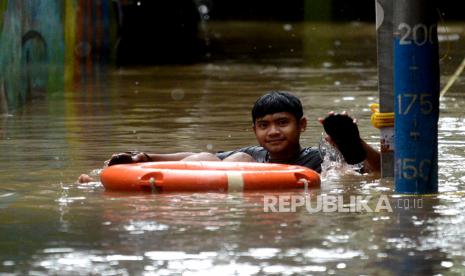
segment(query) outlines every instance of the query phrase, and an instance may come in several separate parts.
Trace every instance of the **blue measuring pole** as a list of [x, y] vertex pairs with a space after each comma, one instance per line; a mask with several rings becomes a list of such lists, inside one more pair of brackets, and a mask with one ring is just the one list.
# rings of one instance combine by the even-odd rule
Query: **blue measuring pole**
[[397, 193], [418, 194], [436, 193], [438, 189], [438, 138], [439, 98], [439, 64], [437, 30], [437, 12], [432, 0], [395, 0], [394, 5], [394, 81], [395, 143], [396, 147], [394, 156], [395, 162], [395, 189]]

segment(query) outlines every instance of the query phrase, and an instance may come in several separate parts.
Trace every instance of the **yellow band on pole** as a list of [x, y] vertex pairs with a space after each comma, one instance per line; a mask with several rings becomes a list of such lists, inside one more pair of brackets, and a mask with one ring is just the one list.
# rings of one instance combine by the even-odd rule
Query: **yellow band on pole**
[[376, 128], [393, 127], [394, 125], [394, 112], [382, 113], [378, 111], [379, 109], [379, 104], [375, 103], [374, 103], [370, 105], [370, 108], [372, 112], [371, 121], [372, 125]]

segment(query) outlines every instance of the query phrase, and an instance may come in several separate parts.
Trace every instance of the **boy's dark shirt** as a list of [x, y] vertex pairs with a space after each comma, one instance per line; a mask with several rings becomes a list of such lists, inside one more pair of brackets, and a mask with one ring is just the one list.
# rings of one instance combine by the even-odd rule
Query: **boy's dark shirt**
[[[298, 156], [293, 159], [286, 162], [286, 164], [304, 166], [313, 170], [319, 173], [321, 172], [321, 165], [322, 161], [320, 153], [318, 149], [311, 147], [306, 147], [301, 150]], [[266, 163], [270, 162], [268, 152], [263, 147], [259, 146], [252, 146], [241, 148], [233, 151], [219, 152], [215, 155], [222, 160], [227, 157], [235, 153], [241, 152], [246, 153], [252, 156], [257, 162], [262, 163]]]

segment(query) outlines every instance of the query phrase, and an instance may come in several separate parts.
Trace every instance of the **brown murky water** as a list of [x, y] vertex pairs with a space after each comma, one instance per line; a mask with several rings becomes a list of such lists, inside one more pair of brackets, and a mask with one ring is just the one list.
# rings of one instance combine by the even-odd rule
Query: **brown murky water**
[[[277, 196], [272, 193], [214, 194], [135, 194], [106, 192], [99, 183], [74, 184], [78, 175], [99, 168], [112, 153], [134, 149], [155, 152], [227, 150], [256, 143], [250, 128], [250, 109], [255, 99], [266, 91], [279, 89], [291, 91], [301, 98], [311, 125], [301, 139], [303, 145], [319, 145], [322, 129], [315, 120], [330, 110], [346, 110], [359, 119], [360, 131], [369, 143], [377, 145], [378, 131], [369, 125], [369, 104], [378, 100], [374, 26], [356, 23], [340, 25], [314, 24], [242, 23], [222, 22], [208, 25], [213, 48], [210, 61], [202, 64], [102, 70], [66, 86], [64, 96], [49, 95], [47, 99], [37, 99], [9, 116], [0, 118], [0, 140], [2, 172], [0, 178], [0, 272], [20, 275], [79, 274], [126, 275], [168, 275], [172, 274], [225, 275], [283, 274], [396, 275], [465, 273], [465, 217], [462, 211], [465, 205], [465, 174], [462, 167], [465, 157], [464, 78], [460, 79], [442, 101], [439, 133], [440, 193], [432, 196], [416, 197], [397, 197], [390, 181], [380, 181], [369, 176], [342, 176], [337, 171], [328, 173], [323, 180], [321, 189], [310, 191], [310, 196], [341, 195], [350, 206], [349, 196], [362, 196], [371, 207], [384, 194], [388, 199], [393, 211], [369, 212], [311, 212], [303, 207], [293, 212], [264, 212], [264, 196]], [[450, 55], [441, 62], [443, 77], [452, 74], [464, 55], [464, 25], [449, 26], [450, 42], [441, 42], [442, 52]], [[301, 196], [304, 192], [282, 192], [280, 196]]]

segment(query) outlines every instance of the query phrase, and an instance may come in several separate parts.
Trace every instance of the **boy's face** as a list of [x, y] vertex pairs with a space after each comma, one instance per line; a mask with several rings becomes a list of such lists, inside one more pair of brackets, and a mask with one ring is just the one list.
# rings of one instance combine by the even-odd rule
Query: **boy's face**
[[261, 118], [257, 118], [253, 127], [257, 140], [261, 146], [268, 150], [271, 156], [275, 158], [284, 157], [282, 158], [290, 157], [289, 155], [295, 154], [296, 150], [300, 149], [300, 134], [305, 130], [307, 122], [305, 118], [301, 118], [298, 123], [296, 119], [290, 112], [279, 112], [277, 113], [269, 114]]

